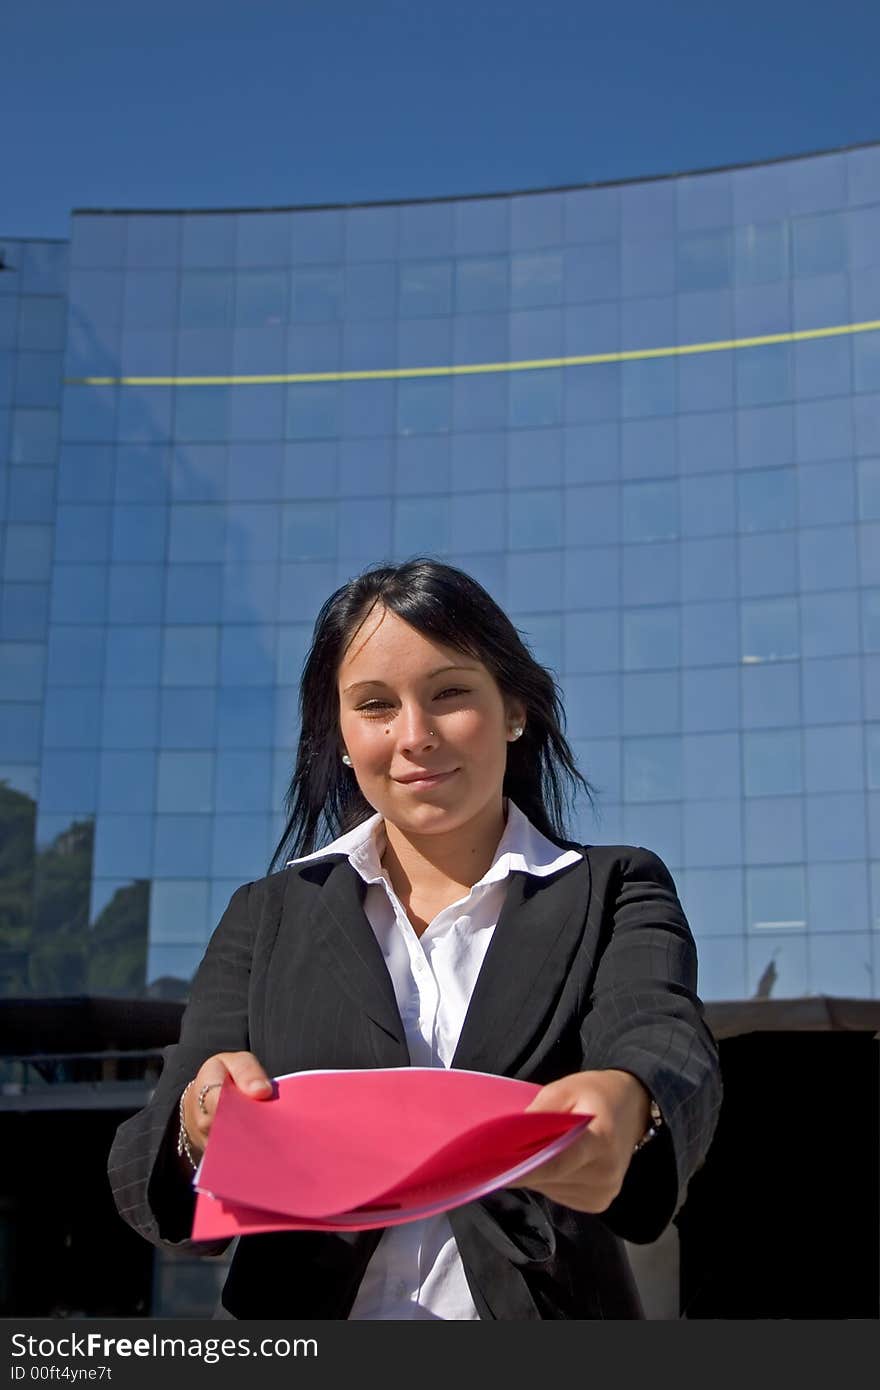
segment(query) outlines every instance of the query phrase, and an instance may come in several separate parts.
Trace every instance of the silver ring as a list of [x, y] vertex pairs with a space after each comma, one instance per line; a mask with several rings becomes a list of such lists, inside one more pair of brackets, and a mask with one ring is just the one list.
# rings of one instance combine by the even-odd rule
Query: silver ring
[[197, 1101], [199, 1110], [203, 1113], [208, 1113], [204, 1103], [205, 1098], [208, 1092], [212, 1089], [222, 1087], [223, 1083], [220, 1082], [216, 1083], [208, 1083], [202, 1086], [199, 1092]]

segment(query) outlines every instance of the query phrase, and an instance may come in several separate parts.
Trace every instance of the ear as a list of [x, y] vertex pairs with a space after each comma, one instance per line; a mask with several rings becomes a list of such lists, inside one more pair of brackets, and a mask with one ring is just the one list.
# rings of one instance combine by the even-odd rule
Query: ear
[[526, 709], [524, 705], [521, 701], [514, 699], [509, 699], [505, 701], [505, 714], [507, 723], [520, 726], [524, 728], [526, 723]]

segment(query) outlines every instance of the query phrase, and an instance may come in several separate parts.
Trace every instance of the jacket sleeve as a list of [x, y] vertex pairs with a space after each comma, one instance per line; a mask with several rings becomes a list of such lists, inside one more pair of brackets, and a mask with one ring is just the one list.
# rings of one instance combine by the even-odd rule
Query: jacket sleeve
[[110, 1153], [107, 1170], [116, 1205], [122, 1217], [143, 1236], [156, 1245], [191, 1249], [200, 1254], [220, 1254], [230, 1242], [192, 1242], [189, 1236], [196, 1201], [192, 1183], [177, 1155], [178, 1107], [181, 1093], [207, 1058], [219, 1052], [249, 1050], [248, 1009], [249, 987], [258, 884], [246, 884], [235, 891], [214, 933], [195, 976], [183, 1018], [178, 1043], [166, 1049], [161, 1076], [147, 1105], [118, 1128]]
[[716, 1042], [704, 1020], [702, 1004], [697, 994], [697, 961], [695, 944], [668, 869], [657, 855], [643, 847], [621, 849], [607, 876], [602, 924], [603, 945], [581, 1031], [584, 1068], [622, 1069], [637, 1077], [659, 1105], [664, 1122], [656, 1137], [633, 1156], [620, 1192], [601, 1218], [618, 1236], [635, 1243], [652, 1242], [662, 1233], [684, 1200], [689, 1179], [705, 1158], [716, 1126], [723, 1093]]

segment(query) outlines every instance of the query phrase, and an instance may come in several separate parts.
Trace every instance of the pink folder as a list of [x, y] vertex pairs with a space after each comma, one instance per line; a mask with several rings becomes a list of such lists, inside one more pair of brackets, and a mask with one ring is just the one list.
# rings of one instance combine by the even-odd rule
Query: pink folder
[[221, 1093], [209, 1144], [194, 1180], [197, 1196], [192, 1238], [208, 1240], [277, 1229], [358, 1230], [415, 1220], [459, 1206], [500, 1187], [513, 1186], [531, 1170], [559, 1152], [585, 1130], [593, 1116], [568, 1113], [524, 1113], [540, 1086], [490, 1074], [443, 1068], [405, 1068], [300, 1072], [276, 1079], [273, 1099], [252, 1101], [227, 1080]]

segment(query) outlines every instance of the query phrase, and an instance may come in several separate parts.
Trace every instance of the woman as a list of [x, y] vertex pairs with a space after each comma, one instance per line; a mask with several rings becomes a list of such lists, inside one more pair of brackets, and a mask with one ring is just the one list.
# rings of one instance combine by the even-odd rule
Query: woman
[[506, 1074], [542, 1086], [530, 1108], [590, 1113], [595, 1117], [581, 1138], [521, 1184], [425, 1221], [349, 1234], [296, 1232], [244, 1237], [235, 1251], [218, 1315], [232, 1317], [509, 1319], [641, 1317], [642, 1313], [622, 1241], [651, 1242], [665, 1229], [712, 1140], [721, 1093], [717, 1053], [697, 996], [695, 946], [669, 874], [658, 857], [644, 848], [579, 845], [563, 836], [563, 780], [589, 791], [560, 728], [564, 718], [555, 683], [487, 592], [466, 573], [430, 558], [372, 567], [334, 592], [319, 612], [301, 683], [301, 735], [288, 800], [290, 818], [272, 865], [294, 851], [285, 868], [236, 890], [197, 971], [180, 1033], [149, 1105], [119, 1128], [110, 1159], [110, 1177], [121, 1214], [149, 1240], [187, 1246], [193, 1212], [192, 1171], [209, 1141], [220, 1086], [227, 1076], [257, 1103], [271, 1095], [269, 1076], [307, 1069], [432, 1065]]

